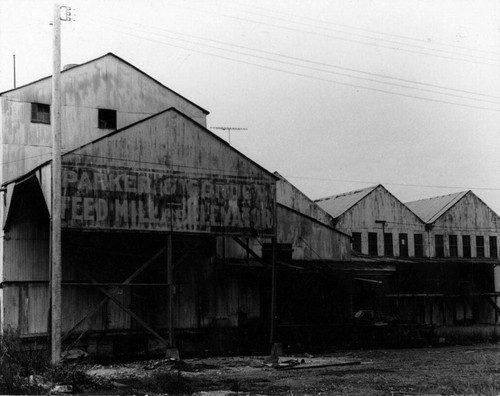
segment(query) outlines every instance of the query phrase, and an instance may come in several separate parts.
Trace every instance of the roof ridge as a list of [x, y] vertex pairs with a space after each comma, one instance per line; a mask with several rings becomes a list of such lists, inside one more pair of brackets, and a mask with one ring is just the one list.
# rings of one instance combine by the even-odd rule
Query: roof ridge
[[362, 189], [354, 190], [338, 194], [325, 197], [316, 199], [314, 199], [314, 202], [324, 201], [330, 199], [337, 198], [345, 196], [352, 195], [365, 191], [372, 190], [380, 186], [383, 186], [380, 184], [372, 186]]
[[447, 197], [450, 196], [454, 195], [457, 196], [461, 194], [465, 195], [467, 193], [471, 191], [472, 190], [465, 190], [467, 191], [462, 191], [455, 193], [447, 194], [425, 198], [420, 199], [411, 201], [407, 201], [403, 203], [408, 204], [410, 204], [415, 202], [419, 202], [423, 201], [430, 200]]

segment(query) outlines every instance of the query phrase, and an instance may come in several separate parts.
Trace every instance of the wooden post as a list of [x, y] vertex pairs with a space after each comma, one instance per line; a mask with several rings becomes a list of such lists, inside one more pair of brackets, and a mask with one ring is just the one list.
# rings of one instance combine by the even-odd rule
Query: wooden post
[[272, 249], [272, 268], [271, 291], [271, 319], [270, 340], [270, 344], [273, 345], [276, 341], [276, 333], [277, 311], [277, 289], [276, 291], [277, 283], [277, 264], [276, 260], [277, 228], [277, 215], [276, 194], [275, 196], [275, 201], [273, 206], [274, 210], [273, 217], [273, 226]]
[[51, 298], [51, 362], [53, 366], [60, 362], [61, 344], [61, 153], [61, 82], [60, 78], [61, 62], [60, 37], [60, 4], [55, 3], [53, 11], [53, 65], [52, 88], [52, 187], [51, 256], [51, 280], [50, 284]]
[[276, 293], [277, 274], [276, 251], [276, 238], [277, 237], [273, 236], [272, 241], [272, 269], [271, 292], [271, 318], [270, 341], [271, 346], [275, 343], [276, 333]]
[[174, 288], [173, 279], [172, 251], [172, 234], [170, 233], [167, 240], [167, 262], [168, 284], [169, 284], [168, 289], [169, 299], [168, 303], [169, 321], [169, 340], [168, 338], [170, 348], [173, 348], [174, 340], [173, 333], [174, 329], [173, 322], [173, 315], [174, 311], [173, 300], [174, 293], [173, 286]]

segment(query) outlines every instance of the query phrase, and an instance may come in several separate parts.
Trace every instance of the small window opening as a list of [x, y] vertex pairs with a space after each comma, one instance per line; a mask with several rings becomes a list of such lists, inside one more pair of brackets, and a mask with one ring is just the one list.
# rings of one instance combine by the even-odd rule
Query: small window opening
[[46, 104], [36, 103], [31, 103], [31, 122], [34, 123], [39, 123], [50, 124], [50, 105]]
[[117, 119], [116, 110], [104, 109], [98, 109], [98, 128], [101, 129], [116, 129], [117, 121]]

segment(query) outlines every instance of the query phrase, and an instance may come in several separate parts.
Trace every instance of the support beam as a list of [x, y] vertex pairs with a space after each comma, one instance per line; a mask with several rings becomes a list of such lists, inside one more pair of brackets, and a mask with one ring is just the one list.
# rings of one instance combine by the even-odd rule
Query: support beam
[[128, 284], [147, 268], [150, 265], [166, 250], [166, 247], [163, 247], [152, 257], [148, 260], [138, 269], [123, 282], [124, 285]]
[[168, 348], [169, 346], [168, 341], [166, 340], [158, 333], [151, 327], [141, 318], [127, 307], [124, 305], [117, 299], [108, 291], [104, 288], [99, 286], [98, 282], [84, 270], [81, 268], [77, 269], [88, 278], [105, 296], [111, 300], [120, 308], [139, 323], [143, 327], [147, 330], [159, 340]]
[[262, 263], [267, 266], [269, 264], [266, 262], [256, 253], [243, 241], [239, 238], [237, 237], [233, 237], [233, 240], [239, 244], [248, 254], [261, 263]]
[[[92, 287], [103, 286], [170, 286], [170, 282], [164, 283], [136, 283], [132, 284], [130, 283], [162, 254], [168, 247], [163, 247], [152, 257], [148, 260], [122, 283], [112, 283], [108, 282], [104, 283], [100, 283], [92, 282], [88, 283], [78, 282], [62, 282], [63, 285], [74, 286], [88, 286]], [[66, 340], [76, 328], [97, 313], [102, 306], [108, 301], [108, 297], [106, 297], [88, 314], [81, 319], [63, 336], [62, 341]], [[174, 268], [185, 260], [192, 252], [185, 252], [173, 265]]]
[[172, 252], [172, 234], [170, 233], [167, 238], [167, 263], [168, 281], [169, 285], [168, 290], [168, 302], [169, 324], [168, 322], [169, 328], [169, 347], [173, 348], [174, 341], [173, 334], [174, 329], [173, 322], [173, 316], [174, 308], [173, 304], [174, 290], [173, 275]]
[[78, 326], [86, 321], [96, 314], [104, 305], [108, 300], [108, 297], [105, 297], [104, 299], [100, 301], [98, 305], [91, 311], [88, 313], [75, 324], [62, 338], [61, 342], [64, 342]]
[[272, 271], [271, 278], [272, 276], [271, 283], [271, 318], [270, 341], [271, 346], [275, 343], [276, 333], [277, 312], [276, 301], [277, 293], [276, 289], [277, 279], [277, 274], [276, 251], [276, 238], [277, 237], [273, 236], [272, 241]]

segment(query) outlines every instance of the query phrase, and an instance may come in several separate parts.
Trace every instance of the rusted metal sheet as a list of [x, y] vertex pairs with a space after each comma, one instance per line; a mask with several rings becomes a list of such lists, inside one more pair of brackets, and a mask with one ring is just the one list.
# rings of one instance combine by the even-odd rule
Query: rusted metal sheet
[[296, 260], [350, 260], [350, 240], [349, 236], [339, 232], [317, 221], [287, 208], [279, 204], [278, 209], [278, 243], [283, 243], [292, 244], [293, 252], [292, 258]]
[[[116, 110], [117, 118], [117, 128], [121, 128], [171, 107], [175, 107], [202, 125], [206, 126], [206, 111], [163, 85], [112, 53], [62, 72], [61, 78], [62, 88], [62, 111], [63, 149], [67, 151], [110, 133], [111, 129], [100, 129], [98, 123], [98, 108]], [[31, 122], [31, 103], [51, 104], [51, 78], [49, 77], [1, 94], [0, 107], [0, 128], [2, 135], [2, 147], [3, 153], [1, 182], [3, 183], [25, 174], [51, 158], [51, 128], [49, 124]]]
[[246, 179], [235, 177], [221, 177], [216, 174], [174, 174], [168, 171], [125, 169], [106, 167], [73, 167], [65, 165], [63, 172], [63, 218], [64, 226], [70, 228], [83, 228], [145, 230], [240, 233], [255, 230], [271, 234], [273, 225], [271, 201], [273, 190], [271, 183], [250, 182]]
[[133, 126], [67, 154], [63, 158], [63, 227], [68, 228], [113, 230], [151, 230], [162, 231], [269, 235], [273, 233], [275, 196], [275, 177], [229, 146], [210, 132], [175, 110], [169, 110]]
[[319, 205], [336, 218], [336, 228], [347, 233], [359, 232], [361, 236], [361, 253], [369, 255], [369, 233], [375, 234], [376, 249], [379, 256], [385, 256], [384, 234], [392, 234], [392, 255], [397, 256], [406, 253], [400, 251], [399, 234], [407, 234], [408, 255], [411, 257], [415, 256], [414, 234], [422, 234], [424, 256], [428, 256], [429, 241], [424, 222], [381, 185], [316, 201]]
[[369, 194], [379, 186], [373, 186], [363, 189], [349, 192], [332, 196], [325, 198], [314, 200], [318, 205], [329, 213], [332, 217], [336, 218], [340, 216], [345, 212], [355, 205]]
[[425, 199], [404, 203], [426, 223], [432, 223], [438, 219], [442, 215], [467, 194], [467, 191], [453, 194]]
[[289, 182], [283, 177], [276, 172], [275, 174], [279, 179], [276, 186], [277, 202], [296, 211], [304, 214], [330, 226], [333, 226], [333, 217]]

